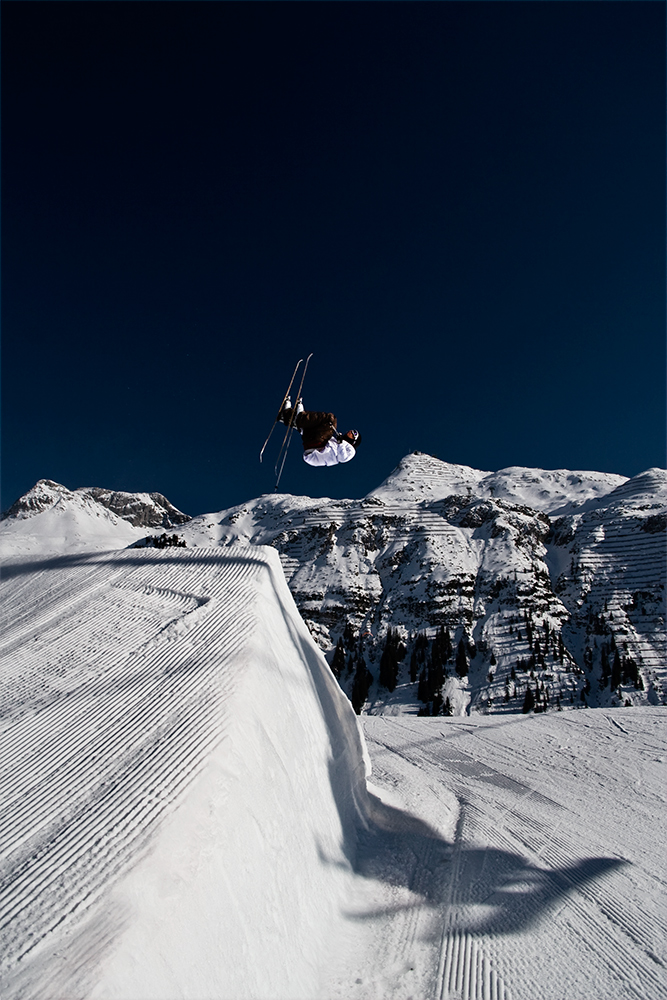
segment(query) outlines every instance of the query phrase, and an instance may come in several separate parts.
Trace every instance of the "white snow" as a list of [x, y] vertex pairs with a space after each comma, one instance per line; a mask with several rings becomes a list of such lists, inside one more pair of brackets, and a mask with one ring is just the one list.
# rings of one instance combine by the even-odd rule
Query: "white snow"
[[123, 547], [131, 544], [147, 534], [146, 529], [135, 527], [125, 520], [86, 497], [67, 490], [66, 495], [58, 496], [51, 506], [37, 514], [7, 519], [0, 523], [2, 556], [24, 556], [34, 554], [72, 553]]
[[[0, 993], [5, 1000], [427, 1000], [667, 1000], [664, 830], [667, 808], [665, 709], [647, 707], [450, 718], [381, 715], [356, 718], [295, 607], [277, 553], [260, 542], [304, 520], [327, 541], [331, 525], [393, 506], [385, 525], [404, 531], [420, 498], [350, 501], [324, 502], [292, 497], [262, 498], [223, 515], [205, 515], [178, 529], [189, 549], [120, 549], [147, 533], [78, 493], [56, 497], [39, 513], [2, 521], [3, 566], [0, 582]], [[575, 513], [562, 515], [562, 531], [576, 521], [582, 562], [598, 559], [594, 581], [602, 601], [613, 570], [626, 589], [658, 536], [644, 519], [664, 517], [665, 472], [651, 469], [633, 480], [610, 483], [603, 504], [592, 479], [581, 485]], [[435, 559], [502, 560], [502, 538], [493, 552], [482, 544], [486, 522], [475, 529], [426, 526], [421, 514], [426, 547]], [[616, 524], [630, 524], [631, 552], [613, 555]], [[364, 568], [359, 550], [343, 545], [339, 555]], [[560, 504], [560, 478], [543, 488]], [[568, 560], [551, 553], [554, 574]], [[317, 585], [317, 566], [301, 569]]]
[[367, 878], [349, 907], [359, 924], [354, 953], [361, 973], [356, 979], [339, 980], [335, 996], [357, 1000], [425, 998], [468, 1000], [603, 1000], [658, 1000], [667, 996], [667, 944], [664, 890], [667, 865], [663, 842], [667, 794], [664, 709], [589, 711], [511, 718], [434, 719], [362, 717], [373, 764], [373, 784], [386, 805], [360, 847], [357, 870]]
[[367, 496], [392, 502], [397, 499], [420, 501], [443, 499], [452, 494], [470, 494], [480, 497], [494, 497], [528, 505], [536, 510], [551, 513], [564, 513], [574, 511], [585, 503], [605, 496], [628, 480], [626, 476], [588, 471], [548, 470], [519, 467], [510, 467], [494, 472], [486, 472], [442, 461], [425, 453], [416, 452], [404, 457], [389, 477]]
[[355, 715], [297, 613], [274, 551], [248, 548], [222, 551], [142, 550], [14, 564], [3, 574], [0, 679], [2, 686], [2, 857], [3, 997], [251, 997], [300, 998], [318, 995], [327, 952], [340, 928], [357, 833], [366, 812], [365, 761]]

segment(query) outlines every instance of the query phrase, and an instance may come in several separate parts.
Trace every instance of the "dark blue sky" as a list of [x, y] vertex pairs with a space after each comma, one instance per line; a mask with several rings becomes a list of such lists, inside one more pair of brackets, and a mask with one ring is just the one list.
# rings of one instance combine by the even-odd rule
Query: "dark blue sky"
[[353, 463], [332, 470], [308, 469], [294, 440], [280, 489], [313, 495], [361, 496], [378, 484], [410, 449], [488, 470], [514, 465], [599, 470], [631, 475], [665, 462], [664, 218], [665, 6], [655, 2], [229, 3], [18, 3], [3, 2], [3, 509], [39, 478], [131, 490], [159, 490], [189, 514], [217, 510], [272, 490], [277, 433], [263, 467], [256, 460], [297, 357], [314, 351], [305, 391], [306, 407], [335, 410], [342, 428], [357, 427], [365, 439]]

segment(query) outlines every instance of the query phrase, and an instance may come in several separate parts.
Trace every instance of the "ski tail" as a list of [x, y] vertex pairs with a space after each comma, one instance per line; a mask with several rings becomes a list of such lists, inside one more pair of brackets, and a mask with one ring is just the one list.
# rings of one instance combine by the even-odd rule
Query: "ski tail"
[[[290, 381], [284, 396], [278, 412], [280, 413], [289, 395], [298, 370], [303, 360], [300, 358], [295, 367]], [[266, 448], [278, 421], [278, 419], [276, 418], [263, 445], [259, 455], [259, 461], [262, 462], [264, 452]]]
[[[278, 488], [288, 451], [295, 419], [296, 411], [296, 403], [295, 405], [292, 414], [278, 457], [275, 468], [277, 476], [276, 484], [274, 490], [275, 493]], [[298, 400], [301, 396], [303, 386], [309, 362], [313, 355], [313, 352], [307, 356], [296, 398]], [[278, 472], [278, 464], [280, 464], [280, 468]]]

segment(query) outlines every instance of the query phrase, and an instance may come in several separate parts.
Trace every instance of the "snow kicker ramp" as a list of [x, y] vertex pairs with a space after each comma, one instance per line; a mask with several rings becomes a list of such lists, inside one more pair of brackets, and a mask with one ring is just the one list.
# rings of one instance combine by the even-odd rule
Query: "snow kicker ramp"
[[240, 548], [224, 550], [136, 550], [68, 556], [4, 566], [0, 591], [3, 625], [0, 642], [2, 851], [0, 910], [3, 998], [174, 998], [315, 997], [350, 875], [356, 824], [365, 809], [365, 759], [356, 719], [297, 612], [273, 550]]

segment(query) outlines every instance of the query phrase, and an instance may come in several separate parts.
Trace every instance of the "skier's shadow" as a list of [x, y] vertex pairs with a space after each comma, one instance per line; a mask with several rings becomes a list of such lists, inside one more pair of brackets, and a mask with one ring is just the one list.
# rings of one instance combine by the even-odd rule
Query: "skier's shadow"
[[351, 920], [370, 921], [419, 906], [442, 911], [443, 907], [451, 911], [452, 929], [475, 934], [511, 935], [524, 931], [541, 920], [569, 893], [583, 890], [629, 862], [618, 858], [591, 857], [558, 867], [538, 867], [521, 855], [494, 847], [483, 848], [464, 844], [461, 835], [466, 806], [463, 801], [455, 841], [448, 841], [417, 817], [385, 803], [371, 794], [371, 821], [368, 828], [360, 834], [354, 867], [358, 875], [411, 891], [411, 901], [348, 914]]

